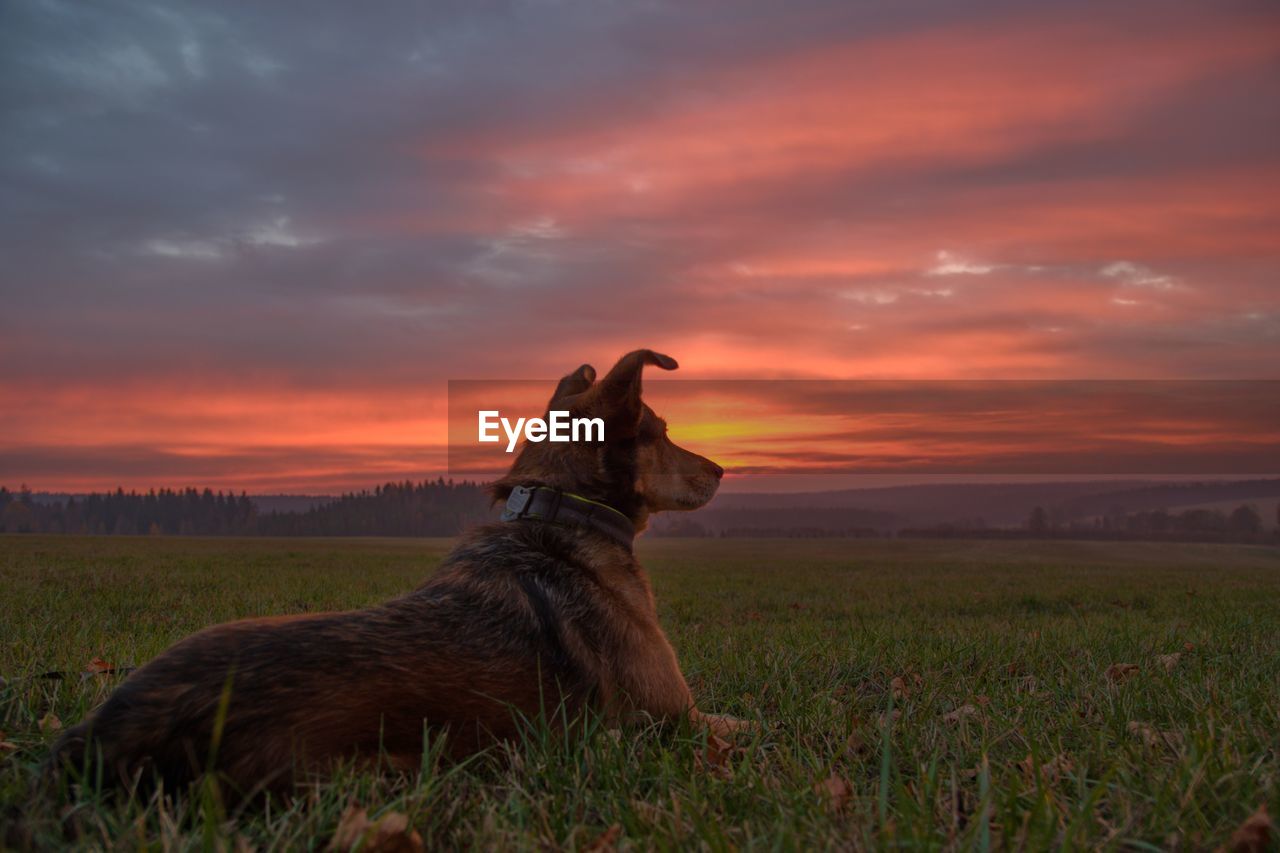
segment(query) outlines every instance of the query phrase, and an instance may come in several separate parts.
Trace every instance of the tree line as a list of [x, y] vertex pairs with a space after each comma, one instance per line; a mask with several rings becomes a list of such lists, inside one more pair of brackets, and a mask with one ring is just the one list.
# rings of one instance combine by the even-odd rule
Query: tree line
[[435, 481], [388, 483], [369, 491], [345, 494], [331, 502], [319, 505], [303, 512], [273, 512], [260, 517], [257, 532], [266, 535], [289, 536], [453, 536], [472, 525], [495, 518], [490, 496], [482, 484], [466, 481], [459, 483], [439, 479]]
[[397, 536], [449, 536], [490, 517], [490, 499], [480, 483], [436, 481], [388, 483], [371, 490], [349, 493], [302, 512], [261, 512], [248, 495], [194, 489], [106, 492], [58, 500], [36, 500], [26, 485], [15, 492], [0, 486], [0, 532], [130, 535], [156, 535]]
[[[1228, 513], [1218, 509], [1196, 508], [1173, 512], [1163, 509], [1128, 512], [1119, 506], [1087, 519], [1064, 519], [1061, 508], [1033, 507], [1022, 525], [991, 526], [979, 518], [916, 526], [905, 525], [890, 513], [851, 509], [806, 509], [704, 510], [690, 514], [667, 514], [651, 525], [651, 536], [662, 537], [837, 538], [913, 538], [1072, 539], [1263, 543], [1280, 543], [1280, 528], [1272, 529], [1253, 505], [1243, 504]], [[1280, 525], [1280, 507], [1275, 524]]]
[[[1063, 539], [1121, 541], [1157, 541], [1266, 544], [1280, 542], [1280, 528], [1269, 529], [1260, 512], [1253, 505], [1243, 504], [1228, 513], [1218, 509], [1194, 508], [1176, 512], [1161, 509], [1129, 513], [1118, 507], [1092, 519], [1062, 521], [1041, 506], [1033, 507], [1022, 527], [992, 528], [945, 524], [930, 527], [899, 531], [898, 536], [925, 538]], [[1277, 507], [1276, 523], [1280, 526], [1280, 507]]]
[[[248, 495], [194, 489], [108, 492], [63, 499], [35, 498], [25, 485], [15, 492], [0, 486], [0, 533], [55, 533], [129, 535], [356, 536], [451, 536], [497, 515], [484, 485], [467, 481], [457, 483], [442, 479], [388, 483], [369, 490], [348, 493], [305, 510], [262, 512]], [[1246, 503], [1229, 512], [1203, 507], [1176, 512], [1160, 509], [1129, 513], [1118, 507], [1088, 519], [1063, 520], [1060, 511], [1034, 507], [1021, 527], [988, 527], [980, 520], [911, 528], [899, 527], [888, 513], [836, 509], [725, 511], [718, 515], [700, 513], [698, 518], [677, 513], [658, 520], [651, 529], [654, 536], [785, 537], [789, 538], [874, 537], [1143, 540], [1280, 543], [1280, 532], [1266, 523], [1256, 508]]]

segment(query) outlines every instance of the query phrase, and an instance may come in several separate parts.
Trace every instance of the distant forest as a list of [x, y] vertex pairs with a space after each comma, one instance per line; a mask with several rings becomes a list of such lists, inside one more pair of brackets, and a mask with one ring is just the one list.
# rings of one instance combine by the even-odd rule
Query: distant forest
[[[1243, 503], [1230, 512], [1215, 509], [1195, 508], [1174, 513], [1163, 509], [1129, 513], [1117, 509], [1088, 521], [1074, 521], [1066, 524], [1054, 522], [1050, 513], [1041, 507], [1033, 508], [1024, 526], [1010, 528], [978, 528], [962, 525], [942, 524], [924, 528], [898, 530], [900, 537], [930, 538], [1072, 539], [1118, 541], [1231, 542], [1235, 543], [1280, 544], [1280, 527], [1272, 529], [1255, 507]], [[1275, 522], [1280, 525], [1280, 508]]]
[[[195, 489], [97, 493], [84, 496], [34, 496], [25, 486], [16, 492], [0, 486], [0, 532], [132, 535], [351, 536], [455, 536], [471, 525], [495, 518], [497, 513], [482, 483], [437, 481], [388, 483], [371, 490], [346, 494], [291, 511], [265, 511], [249, 496]], [[1065, 520], [1059, 507], [1031, 507], [1021, 524], [987, 525], [980, 519], [923, 525], [912, 524], [893, 512], [845, 507], [710, 507], [694, 513], [662, 514], [652, 521], [649, 536], [664, 537], [866, 538], [870, 537], [1137, 540], [1280, 544], [1280, 518], [1265, 518], [1252, 504], [1244, 503], [1231, 510], [1210, 508], [1126, 510], [1119, 506], [1090, 517]]]
[[141, 535], [152, 534], [306, 536], [449, 536], [490, 517], [490, 498], [479, 483], [440, 481], [389, 483], [371, 490], [347, 494], [302, 512], [260, 512], [251, 497], [203, 489], [155, 490], [144, 493], [119, 491], [48, 501], [36, 501], [26, 487], [14, 493], [0, 486], [0, 532], [24, 532]]
[[1196, 508], [1173, 513], [1162, 509], [1129, 513], [1118, 509], [1086, 521], [1058, 522], [1042, 507], [1033, 508], [1022, 525], [989, 526], [979, 520], [923, 526], [890, 525], [891, 514], [849, 509], [790, 508], [737, 510], [718, 510], [706, 516], [723, 524], [717, 528], [697, 520], [700, 513], [666, 516], [655, 523], [653, 535], [664, 537], [842, 538], [1068, 539], [1115, 541], [1157, 541], [1280, 544], [1280, 527], [1272, 528], [1255, 506], [1242, 505], [1229, 512], [1216, 509]]

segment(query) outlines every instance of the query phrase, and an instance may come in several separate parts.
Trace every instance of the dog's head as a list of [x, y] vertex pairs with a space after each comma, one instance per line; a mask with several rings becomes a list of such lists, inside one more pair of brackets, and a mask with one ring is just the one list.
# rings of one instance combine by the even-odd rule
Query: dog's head
[[669, 371], [678, 368], [675, 359], [643, 348], [624, 355], [605, 377], [596, 382], [596, 370], [586, 363], [561, 379], [548, 405], [548, 411], [568, 411], [571, 417], [598, 418], [604, 422], [603, 442], [525, 443], [510, 472], [494, 486], [494, 495], [501, 500], [517, 485], [547, 485], [607, 503], [642, 525], [650, 512], [697, 509], [707, 503], [715, 493], [724, 469], [706, 458], [677, 446], [668, 436], [666, 422], [642, 401], [642, 371], [649, 364]]

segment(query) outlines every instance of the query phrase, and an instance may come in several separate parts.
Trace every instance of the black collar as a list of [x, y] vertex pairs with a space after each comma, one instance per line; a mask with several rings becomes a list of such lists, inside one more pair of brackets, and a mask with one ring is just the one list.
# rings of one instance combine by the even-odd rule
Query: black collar
[[545, 486], [517, 486], [511, 491], [500, 520], [509, 521], [529, 519], [564, 525], [588, 527], [606, 535], [631, 549], [635, 535], [635, 526], [626, 515], [610, 506], [571, 493]]

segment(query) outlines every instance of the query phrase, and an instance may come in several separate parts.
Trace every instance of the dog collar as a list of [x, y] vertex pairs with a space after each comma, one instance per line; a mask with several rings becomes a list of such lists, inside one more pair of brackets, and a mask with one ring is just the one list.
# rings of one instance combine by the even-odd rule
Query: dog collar
[[634, 524], [626, 515], [610, 506], [584, 497], [546, 486], [516, 486], [507, 500], [501, 517], [502, 521], [534, 520], [571, 526], [583, 526], [599, 531], [631, 549], [635, 535]]

